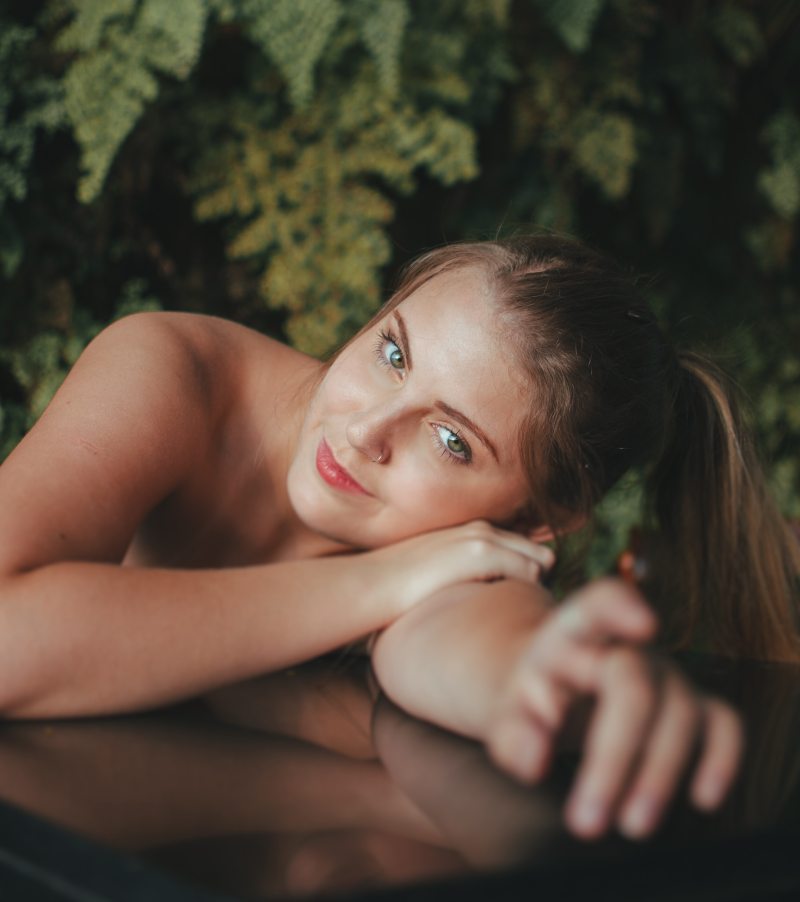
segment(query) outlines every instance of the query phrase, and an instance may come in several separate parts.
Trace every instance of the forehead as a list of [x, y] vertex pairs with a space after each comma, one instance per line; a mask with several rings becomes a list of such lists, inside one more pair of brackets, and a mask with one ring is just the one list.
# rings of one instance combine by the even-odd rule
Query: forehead
[[[454, 352], [453, 367], [458, 360], [468, 364], [496, 364], [504, 370], [515, 368], [510, 340], [510, 323], [493, 296], [486, 275], [478, 268], [436, 275], [421, 286], [399, 304], [397, 309], [410, 330], [414, 327], [414, 345], [436, 345], [440, 350]], [[516, 366], [521, 378], [522, 369]]]
[[493, 297], [486, 275], [479, 270], [463, 270], [456, 273], [445, 273], [432, 278], [410, 295], [396, 308], [407, 328], [412, 370], [415, 381], [429, 381], [431, 390], [439, 393], [438, 398], [479, 422], [481, 426], [504, 442], [516, 434], [527, 411], [525, 401], [530, 395], [529, 379], [517, 361], [511, 334], [512, 325]]

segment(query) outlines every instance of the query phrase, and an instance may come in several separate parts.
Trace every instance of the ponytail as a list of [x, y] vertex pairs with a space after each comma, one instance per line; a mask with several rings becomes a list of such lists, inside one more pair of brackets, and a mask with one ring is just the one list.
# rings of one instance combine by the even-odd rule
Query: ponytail
[[730, 656], [799, 662], [800, 656], [796, 602], [800, 564], [800, 545], [771, 499], [763, 473], [734, 395], [723, 374], [702, 356], [687, 353], [679, 355], [667, 417], [669, 425], [659, 459], [648, 479], [647, 494], [658, 533], [646, 589], [661, 609], [667, 634], [675, 646], [684, 648], [699, 637], [706, 649]]
[[[800, 662], [800, 640], [794, 602], [800, 570], [800, 548], [771, 499], [739, 408], [723, 374], [699, 355], [676, 355], [628, 272], [592, 249], [567, 236], [542, 233], [489, 242], [455, 245], [432, 251], [410, 266], [382, 315], [431, 278], [460, 267], [483, 270], [511, 351], [531, 380], [530, 402], [519, 431], [520, 453], [529, 493], [519, 518], [532, 526], [548, 525], [557, 534], [589, 519], [598, 502], [630, 468], [653, 468], [646, 475], [646, 496], [650, 509], [644, 535], [649, 576], [643, 588], [658, 608], [670, 643], [682, 648], [697, 643], [727, 655]], [[560, 584], [570, 582], [560, 567]]]

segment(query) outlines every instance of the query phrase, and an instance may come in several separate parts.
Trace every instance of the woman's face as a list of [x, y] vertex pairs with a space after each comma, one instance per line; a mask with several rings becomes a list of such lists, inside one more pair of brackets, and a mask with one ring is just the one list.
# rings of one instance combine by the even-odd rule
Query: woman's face
[[518, 432], [529, 401], [529, 385], [515, 361], [483, 275], [478, 269], [437, 276], [423, 285], [369, 331], [348, 345], [327, 371], [309, 405], [288, 478], [289, 497], [300, 519], [314, 531], [358, 547], [379, 547], [419, 533], [481, 518], [500, 523], [511, 520], [526, 500], [527, 485], [518, 453]]

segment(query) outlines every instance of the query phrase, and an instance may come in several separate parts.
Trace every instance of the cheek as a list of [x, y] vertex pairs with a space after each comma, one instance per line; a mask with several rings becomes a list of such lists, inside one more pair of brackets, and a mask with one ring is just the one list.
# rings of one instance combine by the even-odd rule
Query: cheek
[[330, 367], [320, 385], [317, 397], [318, 409], [334, 411], [357, 409], [369, 391], [371, 384], [371, 375], [368, 365], [358, 358], [350, 356], [337, 359]]
[[480, 491], [471, 491], [460, 471], [460, 466], [453, 464], [448, 468], [456, 472], [450, 473], [447, 466], [430, 465], [426, 460], [426, 465], [414, 467], [409, 466], [395, 472], [387, 486], [389, 507], [395, 512], [399, 522], [407, 524], [409, 528], [430, 529], [459, 524], [471, 519], [484, 518], [493, 514], [492, 506]]
[[404, 471], [392, 486], [392, 506], [405, 523], [414, 524], [420, 529], [433, 529], [456, 525], [476, 519], [484, 519], [499, 523], [504, 522], [516, 514], [527, 493], [523, 480], [508, 481], [486, 480], [463, 471], [469, 469], [455, 464], [434, 467], [422, 476], [420, 469]]

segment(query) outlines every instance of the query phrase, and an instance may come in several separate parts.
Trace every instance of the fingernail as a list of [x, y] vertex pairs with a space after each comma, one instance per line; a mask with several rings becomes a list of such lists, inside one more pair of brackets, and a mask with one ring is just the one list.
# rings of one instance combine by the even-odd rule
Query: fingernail
[[562, 604], [558, 611], [558, 617], [564, 630], [570, 635], [577, 637], [584, 635], [587, 631], [587, 621], [584, 612], [576, 602], [567, 602]]
[[519, 750], [516, 762], [517, 776], [524, 782], [536, 782], [542, 775], [542, 766], [543, 762], [540, 748], [529, 745]]
[[717, 807], [721, 802], [724, 796], [725, 790], [725, 784], [721, 781], [715, 778], [706, 778], [695, 786], [692, 794], [692, 798], [695, 804], [700, 808], [709, 810]]
[[643, 837], [650, 833], [655, 825], [657, 816], [657, 809], [653, 801], [647, 798], [638, 798], [625, 808], [618, 826], [621, 832], [628, 837], [634, 839]]
[[573, 829], [583, 835], [595, 835], [602, 831], [605, 825], [606, 815], [604, 805], [592, 799], [582, 799], [571, 807], [568, 817], [569, 822]]

